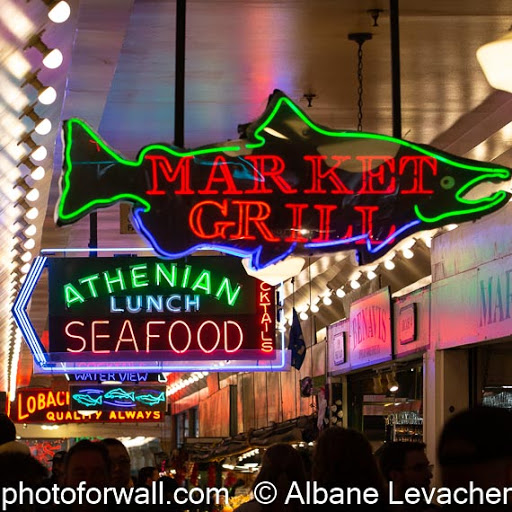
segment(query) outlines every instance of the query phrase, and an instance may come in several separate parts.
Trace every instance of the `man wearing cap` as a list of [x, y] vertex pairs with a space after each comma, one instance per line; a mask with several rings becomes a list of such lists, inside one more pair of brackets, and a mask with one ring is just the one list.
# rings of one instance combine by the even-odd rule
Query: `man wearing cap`
[[[471, 486], [481, 488], [484, 493], [492, 488], [496, 488], [502, 491], [512, 485], [512, 412], [505, 409], [479, 406], [474, 408], [462, 411], [449, 419], [444, 426], [439, 440], [438, 453], [443, 486], [453, 490], [460, 488], [468, 490]], [[508, 504], [496, 504], [488, 503], [471, 505], [454, 505], [457, 510], [512, 510], [511, 497], [509, 493]]]

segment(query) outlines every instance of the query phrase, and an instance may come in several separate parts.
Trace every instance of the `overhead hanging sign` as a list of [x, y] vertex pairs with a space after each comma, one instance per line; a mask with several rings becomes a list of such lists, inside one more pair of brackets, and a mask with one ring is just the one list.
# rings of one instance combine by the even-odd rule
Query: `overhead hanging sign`
[[427, 146], [379, 134], [334, 130], [317, 125], [282, 92], [275, 91], [261, 117], [246, 126], [241, 139], [188, 150], [160, 144], [143, 147], [135, 160], [126, 159], [109, 146], [83, 121], [74, 118], [64, 123], [65, 158], [55, 222], [60, 225], [71, 224], [93, 211], [121, 202], [131, 203], [133, 227], [165, 258], [180, 258], [201, 249], [215, 249], [240, 257], [249, 257], [253, 269], [259, 269], [283, 259], [292, 253], [306, 255], [356, 249], [361, 264], [377, 260], [403, 239], [419, 231], [471, 220], [499, 209], [509, 201], [510, 193], [498, 189], [486, 197], [469, 198], [465, 195], [482, 182], [503, 183], [510, 179], [511, 171], [501, 166], [457, 157]]
[[48, 260], [49, 277], [49, 355], [52, 362], [123, 361], [139, 362], [152, 361], [272, 360], [276, 358], [275, 330], [275, 292], [273, 287], [248, 276], [238, 259], [230, 257], [192, 257], [185, 261], [165, 261], [154, 258], [119, 257], [115, 258], [53, 258]]
[[84, 406], [77, 410], [71, 410], [71, 392], [63, 390], [59, 391], [43, 388], [26, 388], [17, 391], [14, 420], [20, 423], [42, 423], [46, 424], [75, 423], [132, 422], [155, 422], [164, 421], [164, 413], [161, 408], [132, 410], [120, 408], [116, 410], [100, 410], [100, 406], [94, 408]]

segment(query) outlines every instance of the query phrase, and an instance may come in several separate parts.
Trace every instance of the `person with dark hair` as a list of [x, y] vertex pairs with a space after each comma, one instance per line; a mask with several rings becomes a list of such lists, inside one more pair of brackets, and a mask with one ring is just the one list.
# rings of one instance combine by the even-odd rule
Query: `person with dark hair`
[[110, 460], [111, 468], [111, 484], [117, 488], [128, 488], [132, 486], [131, 473], [131, 460], [128, 451], [120, 440], [113, 438], [106, 438], [99, 442], [107, 449]]
[[77, 487], [84, 480], [89, 487], [93, 486], [99, 488], [108, 486], [110, 482], [110, 461], [107, 450], [101, 443], [88, 440], [81, 440], [72, 447], [68, 452], [65, 459], [63, 481], [66, 486]]
[[158, 481], [159, 477], [158, 470], [153, 466], [148, 466], [140, 469], [138, 473], [138, 486], [150, 487], [154, 481]]
[[[390, 486], [392, 494], [393, 501], [404, 501], [405, 492], [410, 488], [429, 490], [432, 477], [432, 467], [430, 464], [425, 452], [426, 444], [419, 442], [387, 442], [380, 449], [377, 457], [382, 474]], [[437, 510], [437, 507], [426, 504], [424, 501], [414, 505], [393, 505], [398, 510]]]
[[23, 453], [30, 456], [30, 449], [24, 444], [16, 441], [16, 429], [14, 424], [10, 418], [4, 413], [0, 413], [0, 453], [9, 452], [16, 452]]
[[[346, 501], [342, 504], [344, 510], [359, 509], [383, 510], [385, 499], [383, 482], [369, 442], [363, 434], [355, 430], [338, 427], [331, 427], [322, 431], [319, 435], [313, 455], [312, 468], [312, 480], [320, 487], [330, 490], [338, 488], [344, 491]], [[311, 505], [308, 510], [332, 510], [335, 505], [328, 502], [324, 505]], [[349, 488], [359, 490], [362, 497], [359, 503], [355, 502], [356, 496], [353, 490], [350, 504], [347, 500]], [[362, 495], [366, 489], [372, 489], [372, 495], [368, 495], [368, 502]]]
[[[0, 454], [0, 492], [2, 488], [13, 488], [18, 489], [21, 481], [25, 486], [35, 490], [42, 485], [44, 480], [47, 476], [47, 470], [42, 464], [29, 454], [16, 451], [5, 451]], [[34, 505], [31, 505], [25, 501], [23, 505], [17, 503], [10, 505], [4, 502], [2, 510], [9, 512], [28, 512], [35, 509]]]
[[[451, 417], [444, 425], [438, 444], [438, 457], [441, 469], [441, 476], [443, 486], [453, 489], [461, 488], [468, 489], [471, 481], [473, 486], [486, 490], [493, 488], [504, 489], [512, 486], [512, 412], [508, 410], [499, 408], [479, 406], [471, 409], [465, 410]], [[488, 510], [501, 510], [501, 506], [488, 504]], [[510, 510], [510, 505], [503, 505], [503, 509]], [[485, 510], [481, 507], [477, 510]]]
[[253, 490], [262, 482], [269, 482], [274, 485], [277, 491], [277, 497], [274, 502], [268, 505], [260, 505], [255, 499], [245, 503], [236, 509], [236, 511], [243, 512], [263, 512], [267, 511], [272, 512], [294, 512], [304, 509], [298, 499], [292, 499], [288, 505], [283, 504], [294, 482], [305, 496], [306, 478], [302, 458], [298, 451], [288, 444], [275, 444], [267, 449], [263, 456], [261, 468], [253, 484]]

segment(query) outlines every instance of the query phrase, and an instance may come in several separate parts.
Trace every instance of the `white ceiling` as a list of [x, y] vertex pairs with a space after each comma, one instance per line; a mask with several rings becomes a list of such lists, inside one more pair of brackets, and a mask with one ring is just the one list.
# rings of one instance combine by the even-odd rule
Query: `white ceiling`
[[[40, 247], [87, 247], [89, 230], [87, 218], [67, 228], [55, 228], [52, 216], [57, 198], [61, 147], [57, 129], [60, 119], [79, 116], [96, 128], [110, 146], [132, 158], [147, 143], [173, 142], [174, 101], [175, 2], [167, 0], [72, 0], [72, 18], [60, 26], [48, 22], [43, 1], [0, 0], [0, 58], [3, 64], [0, 100], [3, 113], [0, 223], [4, 236], [0, 279], [2, 283], [0, 330], [11, 341], [10, 301], [14, 278], [10, 276], [19, 211], [12, 208], [12, 186], [19, 174], [15, 165], [24, 154], [16, 144], [19, 133], [4, 120], [15, 119], [36, 93], [29, 85], [21, 89], [22, 76], [17, 76], [7, 64], [14, 58], [24, 59], [29, 69], [40, 67], [40, 56], [35, 49], [22, 50], [30, 36], [45, 26], [44, 42], [61, 48], [66, 59], [60, 71], [41, 70], [40, 80], [55, 86], [61, 97], [57, 106], [35, 109], [51, 117], [57, 127], [47, 138], [36, 138], [51, 148], [55, 142], [55, 159], [44, 162], [50, 171], [41, 185], [40, 216]], [[389, 4], [383, 0], [215, 0], [188, 0], [187, 5], [185, 145], [191, 147], [238, 137], [237, 126], [260, 115], [273, 88], [283, 89], [316, 123], [338, 129], [355, 129], [357, 122], [356, 44], [347, 39], [350, 32], [373, 32], [373, 39], [364, 44], [364, 131], [392, 134]], [[477, 63], [474, 52], [482, 44], [503, 35], [512, 23], [512, 3], [508, 0], [400, 0], [400, 41], [403, 138], [433, 145], [453, 153], [512, 166], [512, 95], [490, 89]], [[328, 283], [335, 287], [346, 280], [355, 268], [342, 254], [314, 261], [295, 281], [296, 303], [304, 302], [324, 291]], [[145, 246], [137, 235], [120, 235], [118, 206], [99, 213], [99, 241], [101, 246]], [[429, 273], [429, 250], [421, 246], [417, 257], [399, 266], [395, 273], [383, 273], [382, 280], [397, 289]], [[31, 315], [40, 332], [46, 325], [46, 296], [43, 283], [33, 301]], [[339, 317], [341, 304], [321, 309], [318, 320], [323, 326]], [[28, 376], [32, 358], [24, 347], [20, 374]], [[0, 348], [0, 360], [7, 362], [15, 350], [9, 341]], [[376, 28], [366, 10], [372, 8], [383, 8]], [[7, 370], [0, 372], [0, 390], [9, 388]], [[302, 96], [310, 91], [317, 95], [310, 109]]]

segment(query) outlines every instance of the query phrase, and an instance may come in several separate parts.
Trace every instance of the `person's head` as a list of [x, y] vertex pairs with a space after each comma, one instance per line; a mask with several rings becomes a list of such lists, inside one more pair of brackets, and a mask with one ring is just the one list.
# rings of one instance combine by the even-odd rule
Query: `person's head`
[[78, 487], [81, 481], [85, 481], [88, 487], [107, 487], [110, 483], [110, 462], [107, 450], [101, 443], [87, 440], [82, 440], [77, 443], [70, 449], [65, 458], [63, 483], [67, 486], [74, 487]]
[[111, 483], [115, 488], [130, 487], [131, 469], [131, 463], [130, 456], [125, 446], [118, 439], [112, 438], [106, 438], [101, 441], [101, 444], [107, 448], [111, 466]]
[[52, 477], [56, 482], [60, 483], [64, 473], [64, 468], [66, 453], [66, 451], [57, 451], [51, 460], [52, 464]]
[[[283, 510], [283, 504], [292, 483], [297, 482], [299, 488], [303, 489], [306, 483], [306, 479], [302, 459], [298, 451], [288, 444], [275, 444], [267, 449], [263, 456], [260, 471], [253, 484], [253, 488], [261, 482], [266, 481], [270, 482], [275, 485], [278, 491], [278, 496], [275, 502], [276, 510]], [[294, 507], [290, 506], [290, 510]]]
[[431, 466], [425, 453], [425, 444], [420, 442], [388, 442], [383, 445], [378, 458], [381, 471], [386, 481], [392, 481], [396, 490], [401, 494], [409, 487], [413, 487], [419, 489], [428, 489], [432, 478]]
[[0, 445], [10, 442], [15, 441], [16, 437], [16, 429], [14, 424], [10, 418], [4, 413], [0, 413]]
[[449, 488], [466, 487], [473, 480], [474, 485], [484, 488], [495, 487], [504, 488], [512, 485], [512, 439], [510, 435], [512, 431], [512, 412], [504, 409], [480, 406], [460, 412], [449, 419], [444, 426], [440, 438], [438, 448], [438, 454], [443, 484]]
[[[17, 488], [22, 481], [25, 488], [30, 488], [35, 489], [42, 486], [44, 480], [47, 476], [47, 471], [45, 467], [30, 454], [12, 451], [14, 452], [8, 452], [0, 453], [0, 490], [3, 487]], [[26, 500], [22, 505], [19, 501], [11, 505], [7, 505], [5, 509], [9, 512], [31, 512], [36, 508]]]
[[159, 472], [155, 467], [151, 466], [147, 466], [140, 469], [138, 475], [138, 484], [142, 486], [150, 486], [153, 481], [157, 481], [159, 478]]
[[339, 487], [356, 487], [362, 490], [371, 487], [382, 493], [382, 480], [369, 442], [363, 434], [355, 430], [338, 427], [331, 427], [320, 432], [313, 455], [312, 478], [320, 486], [328, 488]]

